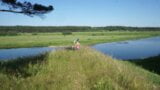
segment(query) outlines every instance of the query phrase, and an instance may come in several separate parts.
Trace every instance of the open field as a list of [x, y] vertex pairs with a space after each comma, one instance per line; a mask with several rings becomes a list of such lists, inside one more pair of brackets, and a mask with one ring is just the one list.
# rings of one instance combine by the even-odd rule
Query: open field
[[1, 67], [0, 74], [0, 89], [3, 90], [9, 90], [7, 89], [16, 90], [36, 90], [34, 89], [41, 90], [47, 89], [52, 90], [87, 90], [141, 90], [159, 90], [160, 88], [160, 76], [156, 74], [147, 71], [143, 69], [128, 62], [124, 61], [115, 60], [108, 56], [106, 56], [98, 52], [87, 47], [83, 47], [83, 48], [77, 51], [69, 50], [60, 50], [56, 52], [53, 52], [35, 57], [31, 57], [24, 59], [20, 59], [13, 61], [5, 62], [1, 62], [0, 67]]
[[156, 36], [160, 36], [160, 31], [131, 31], [108, 31], [106, 32], [75, 32], [65, 33], [61, 32], [49, 33], [18, 33], [17, 35], [9, 36], [11, 35], [4, 36], [0, 36], [0, 48], [13, 48], [28, 47], [32, 47], [49, 46], [59, 46], [68, 45], [72, 45], [74, 40], [78, 38], [80, 39], [80, 43], [83, 45], [90, 45], [98, 43], [109, 42], [118, 41], [134, 39], [144, 38], [149, 37]]

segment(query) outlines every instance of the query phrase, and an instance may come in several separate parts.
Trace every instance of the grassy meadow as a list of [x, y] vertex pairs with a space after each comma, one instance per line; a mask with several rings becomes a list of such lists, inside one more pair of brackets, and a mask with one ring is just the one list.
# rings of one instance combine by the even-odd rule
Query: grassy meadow
[[72, 45], [74, 40], [78, 38], [80, 39], [80, 43], [83, 45], [90, 45], [99, 43], [108, 42], [118, 41], [125, 40], [136, 39], [149, 37], [156, 36], [160, 36], [160, 31], [125, 31], [108, 31], [104, 32], [71, 32], [67, 33], [63, 32], [45, 33], [19, 33], [15, 35], [12, 35], [0, 36], [0, 48], [13, 48], [28, 47], [32, 47], [49, 46], [61, 46]]
[[45, 53], [47, 54], [36, 56], [38, 57], [21, 58], [14, 61], [1, 62], [0, 67], [1, 67], [0, 74], [0, 89], [3, 90], [58, 90], [159, 90], [160, 88], [160, 76], [158, 75], [145, 70], [129, 62], [116, 60], [92, 49], [87, 47], [84, 47], [79, 50], [73, 51], [75, 50], [59, 50], [55, 52]]

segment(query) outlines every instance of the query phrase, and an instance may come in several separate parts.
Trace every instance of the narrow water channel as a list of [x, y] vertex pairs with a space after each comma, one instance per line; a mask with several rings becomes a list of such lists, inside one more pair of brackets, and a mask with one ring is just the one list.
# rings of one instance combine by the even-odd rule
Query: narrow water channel
[[0, 49], [0, 60], [5, 60], [14, 59], [22, 57], [36, 56], [37, 55], [42, 54], [49, 51], [54, 50], [55, 50], [55, 48], [47, 47], [38, 47], [34, 48], [20, 48], [6, 49]]

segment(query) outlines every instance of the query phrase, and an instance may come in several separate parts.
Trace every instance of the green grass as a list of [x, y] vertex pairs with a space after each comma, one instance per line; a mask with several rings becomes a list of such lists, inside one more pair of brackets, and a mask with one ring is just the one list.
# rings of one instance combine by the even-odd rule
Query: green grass
[[[53, 90], [159, 90], [160, 88], [160, 76], [156, 74], [147, 71], [129, 62], [116, 60], [99, 52], [98, 52], [87, 47], [84, 47], [79, 50], [73, 51], [75, 50], [61, 50], [54, 52], [49, 53], [44, 55], [30, 58], [23, 59], [19, 59], [14, 61], [1, 62], [1, 67], [3, 67], [0, 72], [0, 89], [3, 90], [9, 90], [7, 89], [16, 90], [48, 90], [46, 89]], [[20, 74], [16, 75], [15, 74], [11, 72], [7, 72], [8, 69], [14, 72], [18, 73]], [[25, 76], [25, 73], [30, 73]], [[20, 72], [22, 71], [20, 70], [25, 71], [27, 71], [25, 72]], [[9, 67], [12, 65], [14, 67]], [[19, 68], [19, 64], [20, 66], [22, 68]], [[26, 60], [31, 60], [29, 61]], [[34, 63], [32, 62], [35, 61]], [[11, 69], [14, 68], [13, 70]]]
[[64, 35], [61, 33], [27, 33], [19, 33], [18, 35], [14, 36], [0, 36], [0, 48], [13, 48], [28, 47], [32, 47], [49, 46], [57, 46], [68, 45], [72, 45], [74, 40], [79, 37], [81, 44], [86, 45], [90, 45], [98, 43], [109, 42], [118, 41], [134, 39], [144, 38], [149, 37], [156, 36], [160, 36], [160, 31], [148, 31], [142, 32], [144, 31], [139, 32], [133, 31], [134, 32], [128, 31], [113, 31], [111, 32], [74, 32], [70, 35]]
[[159, 70], [160, 62], [160, 55], [158, 56], [152, 57], [144, 59], [135, 60], [131, 61], [131, 62], [144, 68], [145, 69], [146, 69], [152, 72], [156, 73], [160, 75], [160, 68]]

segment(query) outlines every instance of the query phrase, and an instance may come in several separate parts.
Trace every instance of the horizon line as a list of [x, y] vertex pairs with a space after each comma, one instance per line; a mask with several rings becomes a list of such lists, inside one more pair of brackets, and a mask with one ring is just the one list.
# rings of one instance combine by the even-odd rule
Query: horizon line
[[19, 27], [17, 26], [22, 27], [94, 27], [92, 28], [97, 27], [124, 27], [137, 28], [160, 28], [160, 26], [134, 26], [120, 25], [109, 25], [103, 26], [105, 25], [101, 26], [96, 26], [82, 25], [0, 25], [0, 27], [17, 27], [15, 26]]

